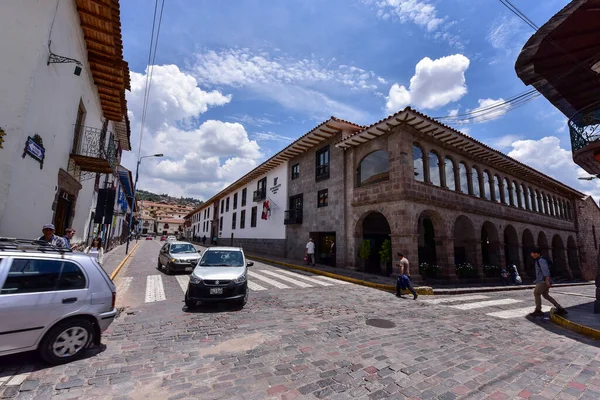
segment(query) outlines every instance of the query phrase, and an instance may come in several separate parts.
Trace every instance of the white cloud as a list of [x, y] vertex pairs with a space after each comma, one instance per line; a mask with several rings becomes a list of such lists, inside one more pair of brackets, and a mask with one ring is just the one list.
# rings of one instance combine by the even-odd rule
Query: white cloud
[[272, 120], [266, 116], [252, 116], [245, 114], [244, 115], [234, 116], [229, 117], [229, 119], [240, 122], [244, 124], [262, 127], [266, 125], [279, 125], [280, 123]]
[[378, 10], [378, 16], [383, 19], [397, 18], [404, 23], [409, 21], [423, 27], [430, 32], [437, 30], [444, 21], [444, 19], [437, 16], [437, 11], [434, 5], [430, 4], [425, 1], [417, 0], [367, 0], [366, 3], [374, 3]]
[[512, 148], [513, 143], [521, 139], [520, 135], [509, 134], [501, 137], [493, 141], [492, 146], [493, 147], [500, 150], [508, 148]]
[[281, 135], [271, 132], [261, 132], [253, 134], [253, 137], [258, 141], [274, 141], [291, 142], [295, 139], [285, 136]]
[[506, 50], [514, 46], [513, 40], [520, 31], [523, 25], [522, 21], [515, 17], [508, 17], [504, 16], [495, 20], [493, 23], [487, 36], [487, 39], [494, 48]]
[[505, 103], [503, 98], [494, 99], [488, 98], [486, 99], [479, 99], [478, 102], [479, 106], [473, 109], [466, 110], [468, 111], [466, 112], [473, 113], [467, 117], [472, 119], [470, 120], [475, 123], [487, 122], [501, 117], [507, 112], [511, 105]]
[[469, 59], [460, 53], [433, 60], [427, 57], [423, 58], [415, 67], [415, 75], [411, 78], [409, 89], [396, 83], [391, 86], [385, 109], [389, 113], [394, 113], [410, 104], [418, 108], [431, 109], [446, 105], [463, 97], [467, 92], [465, 73], [470, 63]]

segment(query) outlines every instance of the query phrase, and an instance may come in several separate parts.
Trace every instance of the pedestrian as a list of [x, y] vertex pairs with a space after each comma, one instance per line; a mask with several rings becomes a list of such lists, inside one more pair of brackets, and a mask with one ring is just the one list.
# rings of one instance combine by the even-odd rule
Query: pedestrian
[[399, 269], [399, 274], [397, 279], [396, 290], [396, 296], [403, 298], [402, 297], [402, 290], [407, 289], [413, 294], [413, 300], [417, 299], [418, 295], [412, 285], [410, 278], [410, 266], [409, 262], [406, 258], [402, 253], [398, 252], [397, 254], [400, 260], [396, 265]]
[[336, 248], [335, 243], [333, 240], [331, 241], [330, 254], [331, 262], [333, 267], [336, 267]]
[[101, 266], [103, 262], [103, 253], [102, 242], [101, 238], [97, 237], [93, 239], [91, 246], [86, 247], [84, 251], [84, 253], [88, 254], [91, 256], [96, 257], [96, 259]]
[[511, 280], [514, 286], [518, 284], [518, 282], [517, 278], [519, 277], [518, 270], [515, 263], [514, 262], [510, 262], [508, 268], [508, 272], [510, 275]]
[[506, 286], [509, 283], [508, 278], [509, 275], [506, 269], [504, 268], [502, 268], [500, 272], [500, 275], [502, 279], [502, 284]]
[[204, 244], [205, 246], [206, 239], [206, 235], [204, 235], [202, 239], [203, 246]]
[[312, 266], [315, 266], [315, 246], [314, 242], [312, 238], [310, 238], [305, 248], [306, 248], [305, 257], [306, 261], [308, 264], [312, 264]]
[[66, 230], [65, 228], [65, 236], [63, 236], [66, 246], [66, 248], [71, 249], [71, 244], [70, 242], [76, 232], [75, 230], [71, 228], [67, 228]]
[[52, 224], [45, 224], [42, 229], [43, 236], [39, 237], [37, 240], [53, 246], [58, 248], [69, 249], [66, 243], [64, 238], [54, 235], [55, 231], [55, 226]]
[[548, 294], [552, 283], [548, 263], [544, 257], [541, 257], [541, 253], [540, 248], [536, 247], [532, 249], [530, 254], [534, 261], [536, 274], [534, 294], [535, 304], [535, 309], [533, 313], [529, 314], [529, 316], [535, 317], [544, 315], [541, 304], [541, 297], [543, 297], [555, 306], [557, 315], [566, 315], [567, 311], [554, 299]]
[[214, 245], [217, 245], [217, 237], [215, 236], [214, 235], [212, 240]]

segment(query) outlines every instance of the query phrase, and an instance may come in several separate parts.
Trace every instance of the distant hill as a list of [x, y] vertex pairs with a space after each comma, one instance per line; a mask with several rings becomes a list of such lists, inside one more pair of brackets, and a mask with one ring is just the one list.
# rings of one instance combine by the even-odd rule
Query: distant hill
[[156, 194], [148, 191], [142, 190], [136, 190], [136, 200], [144, 200], [149, 201], [158, 202], [162, 201], [171, 202], [181, 205], [187, 205], [196, 207], [204, 202], [193, 198], [189, 198], [179, 197], [181, 198], [172, 197], [167, 194]]

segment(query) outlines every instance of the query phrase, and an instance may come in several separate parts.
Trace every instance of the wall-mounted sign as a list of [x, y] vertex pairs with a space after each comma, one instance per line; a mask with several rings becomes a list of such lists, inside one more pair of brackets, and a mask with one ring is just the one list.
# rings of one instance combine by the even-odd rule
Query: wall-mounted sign
[[45, 157], [45, 150], [42, 139], [39, 135], [35, 134], [33, 138], [29, 136], [26, 142], [22, 158], [25, 158], [26, 155], [29, 155], [36, 160], [40, 162], [40, 169], [42, 169]]
[[0, 129], [0, 148], [3, 148], [4, 136], [6, 135], [5, 131], [1, 128]]
[[273, 182], [274, 186], [270, 188], [270, 190], [272, 194], [276, 194], [281, 186], [281, 184], [278, 184], [278, 177], [275, 177]]

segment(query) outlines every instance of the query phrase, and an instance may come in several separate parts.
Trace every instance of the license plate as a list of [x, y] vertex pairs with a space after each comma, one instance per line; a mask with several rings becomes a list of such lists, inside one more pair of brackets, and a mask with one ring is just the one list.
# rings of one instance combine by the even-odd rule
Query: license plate
[[223, 288], [210, 288], [210, 293], [211, 295], [215, 294], [213, 295], [219, 294], [223, 294]]

